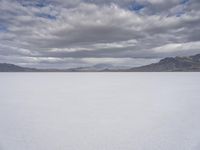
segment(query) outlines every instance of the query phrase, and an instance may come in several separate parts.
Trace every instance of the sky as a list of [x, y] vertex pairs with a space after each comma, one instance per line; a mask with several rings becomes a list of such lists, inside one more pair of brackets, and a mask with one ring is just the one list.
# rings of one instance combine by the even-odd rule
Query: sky
[[144, 65], [158, 61], [163, 58], [168, 57], [192, 55], [200, 53], [200, 0], [0, 0], [0, 63], [11, 63], [23, 66], [42, 68], [70, 68], [90, 66], [101, 64], [112, 66], [131, 67]]

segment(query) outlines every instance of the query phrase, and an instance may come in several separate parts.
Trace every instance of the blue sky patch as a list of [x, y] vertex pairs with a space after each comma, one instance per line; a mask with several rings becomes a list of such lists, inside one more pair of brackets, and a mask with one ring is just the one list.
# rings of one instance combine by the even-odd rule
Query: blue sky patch
[[134, 11], [138, 11], [144, 8], [145, 6], [137, 2], [133, 2], [129, 7], [130, 10]]
[[26, 7], [30, 6], [35, 7], [44, 7], [48, 5], [48, 3], [44, 0], [39, 0], [35, 1], [31, 0], [18, 0], [18, 1], [22, 6]]
[[178, 12], [176, 15], [176, 17], [180, 17], [186, 13], [182, 11], [183, 12]]
[[55, 20], [56, 18], [57, 17], [49, 14], [42, 13], [40, 14], [36, 14], [37, 17], [39, 17], [51, 20]]
[[7, 31], [7, 27], [5, 25], [1, 24], [0, 25], [0, 32], [6, 32]]
[[187, 3], [189, 0], [180, 0], [180, 3], [183, 4]]

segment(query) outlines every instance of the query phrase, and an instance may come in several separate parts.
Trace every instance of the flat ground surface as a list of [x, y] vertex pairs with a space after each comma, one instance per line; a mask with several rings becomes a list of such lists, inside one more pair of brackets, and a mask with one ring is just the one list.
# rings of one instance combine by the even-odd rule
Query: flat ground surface
[[0, 150], [200, 150], [200, 73], [0, 73]]

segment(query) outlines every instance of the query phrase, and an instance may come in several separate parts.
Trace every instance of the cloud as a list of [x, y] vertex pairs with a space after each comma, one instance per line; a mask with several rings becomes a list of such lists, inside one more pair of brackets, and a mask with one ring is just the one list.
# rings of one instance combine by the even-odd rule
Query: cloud
[[[171, 0], [167, 1], [163, 0], [126, 0], [122, 1], [116, 0], [72, 0], [67, 1], [61, 0], [41, 0], [37, 1], [27, 0], [0, 0], [1, 7], [0, 10], [0, 56], [6, 61], [12, 63], [20, 63], [21, 59], [21, 64], [41, 67], [43, 65], [49, 67], [56, 63], [56, 66], [69, 67], [78, 66], [82, 64], [88, 65], [93, 64], [91, 61], [82, 61], [87, 60], [96, 59], [98, 63], [104, 63], [107, 58], [114, 59], [124, 60], [124, 64], [129, 64], [127, 59], [132, 59], [136, 64], [136, 59], [146, 59], [146, 61], [152, 62], [151, 59], [159, 59], [167, 56], [184, 55], [191, 55], [199, 52], [198, 45], [200, 38], [199, 34], [200, 15], [199, 4], [198, 0]], [[117, 61], [107, 61], [106, 63], [115, 64]]]

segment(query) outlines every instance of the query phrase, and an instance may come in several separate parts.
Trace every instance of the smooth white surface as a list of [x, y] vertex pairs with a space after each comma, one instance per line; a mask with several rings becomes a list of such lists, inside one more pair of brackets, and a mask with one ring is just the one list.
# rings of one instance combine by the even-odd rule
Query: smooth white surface
[[0, 73], [0, 150], [200, 150], [200, 73]]

